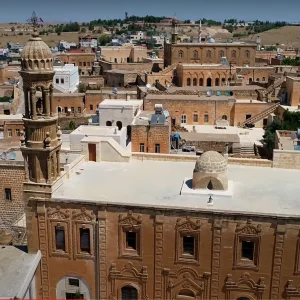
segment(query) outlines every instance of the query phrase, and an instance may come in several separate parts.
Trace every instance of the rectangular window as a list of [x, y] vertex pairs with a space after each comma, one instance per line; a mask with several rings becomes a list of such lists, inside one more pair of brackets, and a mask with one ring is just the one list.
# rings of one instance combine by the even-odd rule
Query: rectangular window
[[94, 105], [90, 104], [90, 110], [93, 110], [93, 106]]
[[74, 286], [79, 287], [79, 279], [73, 278], [68, 278], [68, 282], [69, 286]]
[[141, 143], [140, 146], [140, 152], [145, 152], [145, 147], [144, 143]]
[[155, 144], [155, 153], [160, 153], [160, 144]]
[[193, 122], [198, 122], [198, 114], [194, 114], [193, 117]]
[[68, 107], [64, 107], [64, 112], [67, 113], [68, 111]]
[[81, 113], [81, 107], [78, 107], [78, 113]]
[[255, 243], [251, 241], [245, 241], [247, 240], [243, 241], [242, 242], [242, 259], [247, 259], [253, 261], [254, 257], [254, 249]]
[[251, 114], [246, 114], [246, 120], [250, 118], [251, 118]]
[[61, 84], [64, 84], [64, 78], [61, 78]]
[[10, 201], [12, 200], [11, 189], [9, 188], [5, 188], [5, 200]]
[[79, 66], [82, 66], [82, 62], [79, 62]]
[[184, 114], [182, 114], [181, 117], [181, 122], [182, 124], [186, 124], [187, 122], [187, 116]]
[[8, 137], [12, 137], [12, 129], [8, 129]]
[[204, 123], [208, 123], [209, 121], [209, 117], [206, 113], [204, 116]]
[[56, 250], [61, 250], [65, 251], [65, 232], [64, 227], [56, 226], [55, 225], [55, 230], [56, 246]]
[[15, 130], [16, 136], [20, 136], [20, 129], [17, 129]]
[[183, 236], [183, 254], [186, 254], [194, 256], [195, 252], [195, 238], [190, 236]]
[[90, 229], [86, 228], [80, 228], [80, 248], [81, 252], [85, 252], [90, 253]]
[[59, 78], [56, 78], [56, 84], [59, 84]]
[[80, 298], [78, 294], [77, 296], [77, 293], [66, 293], [65, 299], [84, 299], [84, 295], [82, 294], [80, 294]]
[[74, 107], [71, 107], [71, 112], [74, 113]]
[[137, 234], [138, 233], [134, 232], [127, 231], [126, 234], [126, 248], [130, 248], [136, 250], [137, 250]]
[[83, 66], [85, 67], [86, 66], [86, 62], [83, 62]]

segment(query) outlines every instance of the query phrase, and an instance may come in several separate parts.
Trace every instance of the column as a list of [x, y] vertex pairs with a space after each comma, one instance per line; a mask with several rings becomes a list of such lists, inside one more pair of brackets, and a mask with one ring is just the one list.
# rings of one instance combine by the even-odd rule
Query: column
[[26, 88], [23, 89], [24, 96], [25, 112], [25, 118], [29, 118], [30, 116], [29, 108], [28, 97], [28, 89]]
[[51, 156], [48, 156], [47, 159], [47, 178], [48, 176], [47, 180], [48, 182], [46, 183], [52, 183], [51, 164]]
[[57, 177], [57, 159], [56, 152], [54, 152], [53, 155], [52, 159], [53, 169], [54, 174], [53, 175], [54, 181]]
[[49, 89], [44, 89], [44, 93], [43, 102], [45, 111], [43, 111], [43, 115], [44, 114], [48, 117], [50, 117], [50, 113], [51, 109], [50, 108], [50, 97], [49, 93], [50, 95]]
[[32, 87], [30, 89], [30, 95], [31, 111], [31, 115], [33, 119], [36, 119], [37, 118], [36, 105], [36, 89]]
[[25, 170], [25, 181], [28, 181], [29, 180], [29, 176], [28, 161], [28, 155], [26, 154], [24, 154], [24, 158]]
[[57, 175], [60, 176], [60, 151], [57, 151]]
[[53, 112], [55, 111], [53, 107], [52, 108], [53, 102], [53, 87], [51, 86], [49, 90], [49, 101], [50, 105], [49, 103], [50, 110], [50, 114], [51, 118], [53, 116]]

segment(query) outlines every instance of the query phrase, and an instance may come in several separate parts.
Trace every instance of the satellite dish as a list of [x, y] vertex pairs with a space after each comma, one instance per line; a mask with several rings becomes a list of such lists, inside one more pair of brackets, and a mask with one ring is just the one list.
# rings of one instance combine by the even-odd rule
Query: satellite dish
[[149, 84], [146, 84], [146, 86], [149, 90], [151, 88], [151, 84], [147, 83]]
[[11, 160], [15, 160], [16, 158], [16, 154], [13, 152], [12, 151], [9, 155], [9, 159]]
[[295, 140], [297, 137], [296, 133], [294, 132], [292, 132], [290, 136], [291, 138], [291, 140]]
[[4, 160], [8, 159], [7, 158], [7, 156], [6, 152], [3, 152], [1, 155], [1, 159]]
[[212, 90], [208, 90], [207, 92], [207, 96], [210, 97], [213, 93], [213, 91]]
[[115, 94], [117, 94], [118, 90], [115, 86], [115, 89], [114, 87], [112, 93]]
[[221, 91], [217, 91], [217, 96], [220, 96], [221, 95]]
[[225, 94], [226, 96], [230, 96], [230, 91], [226, 91]]

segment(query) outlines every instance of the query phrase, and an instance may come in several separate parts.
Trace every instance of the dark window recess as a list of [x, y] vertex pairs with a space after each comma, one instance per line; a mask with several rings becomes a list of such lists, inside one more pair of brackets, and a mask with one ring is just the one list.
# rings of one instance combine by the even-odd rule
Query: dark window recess
[[70, 286], [74, 286], [79, 287], [79, 279], [73, 278], [69, 278], [68, 281]]
[[5, 198], [6, 200], [11, 201], [12, 200], [11, 189], [9, 188], [5, 188]]
[[185, 254], [194, 255], [195, 239], [194, 237], [188, 236], [184, 236], [183, 239], [183, 253]]
[[248, 241], [242, 241], [242, 259], [246, 259], [253, 260], [254, 258], [254, 242]]
[[137, 289], [133, 288], [135, 287], [127, 286], [126, 286], [121, 289], [121, 295], [122, 293], [121, 298], [122, 296], [121, 300], [137, 300], [138, 298], [138, 293]]
[[55, 229], [56, 246], [57, 251], [58, 250], [61, 250], [65, 251], [65, 234], [64, 227], [62, 227], [56, 226]]
[[82, 293], [81, 295], [80, 293], [80, 298], [78, 298], [79, 295], [76, 293], [66, 293], [66, 299], [84, 299], [84, 295]]
[[138, 233], [134, 232], [127, 231], [126, 234], [126, 246], [127, 248], [131, 248], [135, 250], [137, 249], [137, 234]]
[[90, 104], [90, 110], [93, 110], [93, 106], [94, 105]]
[[81, 252], [85, 252], [90, 253], [90, 230], [85, 228], [80, 228], [80, 248]]

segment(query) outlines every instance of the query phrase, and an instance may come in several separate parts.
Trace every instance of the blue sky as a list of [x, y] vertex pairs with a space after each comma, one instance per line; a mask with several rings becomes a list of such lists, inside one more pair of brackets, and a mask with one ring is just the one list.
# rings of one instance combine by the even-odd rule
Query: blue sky
[[78, 21], [87, 21], [102, 18], [124, 18], [125, 12], [129, 15], [163, 15], [172, 17], [175, 13], [178, 18], [196, 20], [200, 18], [209, 18], [222, 21], [229, 18], [235, 18], [243, 20], [256, 20], [254, 19], [275, 21], [275, 20], [295, 22], [300, 22], [300, 0], [224, 0], [158, 0], [73, 0], [14, 0], [13, 2], [1, 0], [6, 4], [1, 4], [0, 17], [0, 23], [7, 22], [23, 22], [30, 17], [33, 10], [47, 22]]

